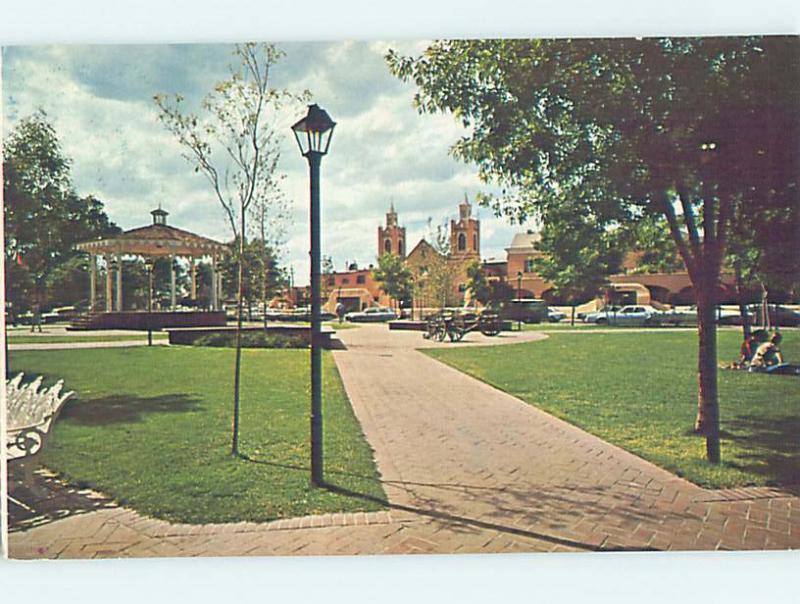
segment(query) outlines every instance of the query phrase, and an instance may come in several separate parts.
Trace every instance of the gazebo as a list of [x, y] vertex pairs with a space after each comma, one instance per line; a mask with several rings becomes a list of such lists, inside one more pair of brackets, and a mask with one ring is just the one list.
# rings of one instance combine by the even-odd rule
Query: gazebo
[[[220, 259], [230, 251], [226, 244], [168, 225], [167, 220], [168, 213], [160, 207], [150, 212], [154, 221], [150, 225], [129, 230], [114, 236], [77, 243], [76, 248], [89, 254], [90, 286], [89, 298], [90, 314], [79, 320], [75, 327], [87, 329], [102, 328], [127, 328], [140, 329], [148, 326], [156, 328], [167, 327], [225, 325], [225, 316], [220, 304], [222, 281], [218, 266]], [[151, 261], [161, 258], [169, 258], [171, 270], [170, 310], [149, 313], [145, 311], [126, 311], [123, 307], [123, 261], [124, 257], [136, 257]], [[181, 311], [177, 309], [176, 274], [173, 260], [177, 258], [189, 259], [191, 279], [191, 300], [197, 300], [197, 263], [210, 260], [212, 273], [211, 286], [211, 308], [207, 311]], [[106, 266], [105, 293], [105, 310], [99, 310], [97, 302], [97, 274], [98, 258], [102, 258]]]

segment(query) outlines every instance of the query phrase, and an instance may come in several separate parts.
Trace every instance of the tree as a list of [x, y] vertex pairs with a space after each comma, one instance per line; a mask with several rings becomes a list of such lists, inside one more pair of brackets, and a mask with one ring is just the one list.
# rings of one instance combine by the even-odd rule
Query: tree
[[636, 255], [636, 266], [629, 271], [635, 274], [670, 273], [686, 269], [674, 241], [669, 232], [666, 220], [662, 215], [645, 214], [637, 220], [633, 221], [620, 230], [618, 242]]
[[308, 93], [298, 95], [270, 86], [270, 71], [284, 54], [275, 45], [247, 43], [235, 47], [234, 54], [240, 63], [231, 67], [230, 77], [216, 85], [203, 101], [201, 116], [183, 108], [183, 96], [156, 95], [154, 99], [159, 109], [159, 118], [163, 126], [174, 135], [182, 147], [184, 158], [207, 179], [226, 216], [233, 235], [237, 242], [237, 321], [234, 375], [234, 397], [231, 453], [238, 456], [239, 401], [241, 365], [241, 332], [245, 281], [243, 271], [247, 231], [245, 218], [252, 204], [272, 200], [276, 180], [275, 173], [281, 137], [273, 127], [274, 117], [287, 103], [291, 105], [307, 99]]
[[473, 299], [485, 305], [490, 301], [492, 292], [491, 288], [487, 280], [482, 266], [479, 261], [475, 261], [467, 267], [466, 275], [468, 280], [466, 286]]
[[608, 283], [608, 276], [619, 272], [623, 254], [613, 234], [591, 217], [584, 204], [567, 201], [551, 210], [541, 232], [541, 238], [536, 247], [544, 254], [533, 262], [540, 277], [552, 282], [555, 293], [572, 306], [571, 324], [574, 325], [576, 304], [595, 297]]
[[[267, 324], [267, 309], [268, 301], [284, 283], [284, 279], [278, 265], [278, 256], [276, 252], [284, 241], [286, 232], [285, 226], [289, 213], [289, 203], [280, 187], [280, 182], [286, 175], [279, 175], [272, 187], [272, 196], [257, 198], [251, 210], [252, 217], [251, 224], [255, 226], [251, 235], [257, 243], [259, 261], [258, 274], [259, 278], [258, 289], [260, 295], [265, 329]], [[279, 154], [274, 159], [276, 165], [271, 171], [276, 171]]]
[[456, 158], [477, 165], [481, 179], [500, 185], [500, 195], [481, 198], [497, 212], [522, 221], [533, 215], [547, 221], [550, 211], [569, 199], [579, 200], [599, 224], [622, 225], [645, 212], [662, 214], [692, 282], [698, 308], [698, 395], [696, 432], [705, 436], [707, 458], [715, 464], [720, 460], [716, 352], [715, 299], [735, 204], [761, 204], [774, 191], [786, 191], [781, 203], [797, 213], [797, 110], [800, 99], [797, 70], [798, 38], [752, 38], [439, 41], [432, 44], [421, 57], [403, 57], [391, 51], [386, 58], [393, 74], [420, 87], [415, 99], [420, 112], [451, 112], [469, 131], [451, 147]]
[[373, 270], [372, 275], [374, 279], [380, 283], [381, 290], [392, 299], [398, 303], [408, 300], [411, 295], [413, 286], [412, 279], [412, 274], [405, 262], [401, 257], [390, 253], [385, 253], [378, 260], [378, 266]]
[[458, 303], [454, 290], [455, 282], [455, 275], [449, 259], [450, 255], [450, 243], [446, 224], [440, 224], [433, 228], [433, 221], [429, 218], [428, 223], [429, 237], [431, 241], [429, 250], [422, 250], [425, 255], [425, 268], [420, 285], [421, 293], [428, 303], [432, 303], [441, 309]]
[[17, 312], [31, 304], [61, 303], [74, 304], [85, 299], [88, 288], [88, 264], [84, 256], [73, 247], [77, 242], [119, 232], [119, 228], [108, 219], [102, 202], [91, 196], [80, 198], [74, 190], [70, 174], [71, 162], [64, 154], [54, 128], [42, 110], [18, 122], [4, 143], [3, 176], [5, 235], [6, 297]]

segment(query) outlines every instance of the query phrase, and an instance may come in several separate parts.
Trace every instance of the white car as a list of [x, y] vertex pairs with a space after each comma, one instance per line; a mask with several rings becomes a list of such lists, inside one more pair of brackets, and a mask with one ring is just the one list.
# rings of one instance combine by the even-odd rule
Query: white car
[[352, 322], [382, 322], [391, 321], [397, 319], [397, 314], [392, 310], [388, 308], [374, 307], [360, 312], [350, 312], [345, 315], [345, 320]]
[[615, 311], [600, 311], [587, 314], [584, 318], [584, 322], [602, 325], [627, 326], [646, 326], [659, 324], [660, 312], [651, 306], [647, 305], [627, 305]]

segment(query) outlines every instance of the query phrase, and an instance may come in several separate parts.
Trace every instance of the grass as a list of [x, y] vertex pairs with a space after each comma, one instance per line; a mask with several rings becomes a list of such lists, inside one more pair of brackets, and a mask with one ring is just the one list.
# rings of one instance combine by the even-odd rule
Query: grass
[[[73, 483], [97, 489], [142, 513], [167, 520], [192, 523], [258, 521], [317, 513], [379, 509], [381, 504], [309, 486], [309, 411], [308, 350], [243, 350], [240, 450], [249, 460], [230, 456], [233, 362], [231, 349], [182, 347], [160, 348], [96, 349], [14, 352], [11, 369], [31, 375], [44, 374], [49, 381], [63, 377], [67, 387], [78, 394], [67, 404], [55, 426], [54, 435], [43, 455], [43, 463]], [[326, 353], [323, 360], [325, 473], [329, 483], [375, 498], [385, 499], [371, 451], [353, 413], [331, 355]]]
[[[145, 331], [144, 333], [132, 335], [96, 335], [86, 336], [64, 335], [44, 335], [40, 336], [32, 335], [19, 335], [9, 334], [9, 344], [52, 343], [108, 342], [129, 341], [143, 341], [147, 340], [147, 335]], [[152, 335], [154, 341], [164, 340], [168, 340], [168, 334], [155, 332]]]
[[[650, 333], [550, 333], [548, 340], [508, 346], [428, 350], [424, 352], [700, 485], [714, 487], [774, 484], [800, 486], [800, 379], [792, 376], [770, 376], [730, 370], [719, 371], [722, 463], [716, 466], [705, 462], [705, 440], [691, 433], [695, 420], [697, 394], [696, 371], [697, 335], [693, 332], [663, 331]], [[720, 331], [718, 341], [720, 362], [738, 358], [740, 331]], [[800, 332], [785, 330], [782, 349], [789, 360], [800, 360]]]

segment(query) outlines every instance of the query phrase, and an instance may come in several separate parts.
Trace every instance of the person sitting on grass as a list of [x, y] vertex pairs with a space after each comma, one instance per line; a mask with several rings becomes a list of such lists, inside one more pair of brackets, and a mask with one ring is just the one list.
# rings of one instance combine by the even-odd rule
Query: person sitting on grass
[[782, 338], [781, 334], [776, 332], [768, 341], [764, 342], [757, 347], [750, 364], [750, 371], [762, 371], [770, 373], [786, 365], [782, 354], [779, 347]]
[[768, 332], [762, 328], [751, 332], [749, 336], [745, 339], [744, 339], [740, 348], [740, 359], [737, 363], [732, 364], [732, 368], [736, 368], [745, 369], [749, 368], [753, 357], [759, 345], [767, 341]]

